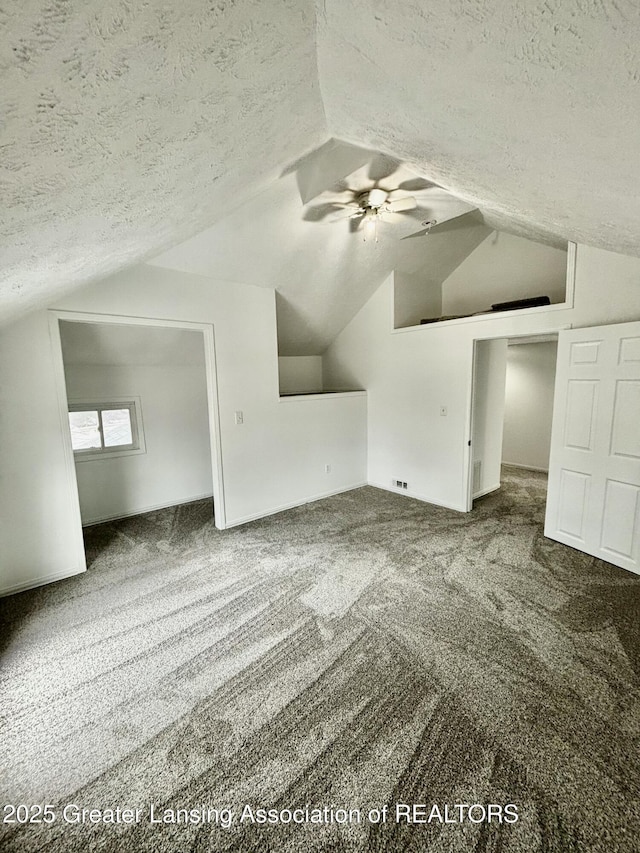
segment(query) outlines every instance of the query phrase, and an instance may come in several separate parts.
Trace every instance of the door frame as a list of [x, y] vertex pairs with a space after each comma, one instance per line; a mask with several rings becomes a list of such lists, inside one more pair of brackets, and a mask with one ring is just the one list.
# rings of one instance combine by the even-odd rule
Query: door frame
[[111, 325], [161, 327], [199, 332], [203, 336], [207, 399], [209, 436], [211, 456], [214, 521], [216, 528], [222, 530], [226, 528], [226, 512], [222, 457], [214, 326], [210, 324], [179, 320], [174, 320], [52, 309], [48, 309], [52, 358], [62, 431], [65, 462], [76, 520], [77, 540], [77, 552], [85, 569], [86, 563], [75, 462], [68, 420], [68, 405], [59, 321]]
[[476, 389], [477, 343], [489, 340], [496, 340], [522, 338], [531, 339], [532, 344], [538, 338], [542, 338], [557, 334], [561, 331], [572, 328], [571, 323], [563, 326], [532, 332], [497, 333], [474, 338], [472, 344], [471, 374], [469, 387], [467, 421], [465, 465], [464, 475], [465, 481], [463, 486], [466, 497], [466, 512], [470, 512], [473, 507], [473, 465], [474, 449], [473, 445], [474, 425], [474, 401]]
[[[473, 434], [473, 399], [475, 391], [476, 356], [476, 342], [483, 340], [511, 339], [521, 337], [531, 338], [559, 333], [560, 331], [573, 328], [573, 324], [561, 322], [547, 328], [523, 331], [499, 332], [478, 335], [471, 340], [471, 368], [468, 376], [467, 397], [465, 450], [463, 462], [462, 496], [466, 496], [466, 512], [471, 512], [473, 504], [473, 449], [471, 445]], [[512, 317], [517, 326], [523, 316], [532, 316], [531, 312], [535, 312], [535, 316], [539, 316], [542, 312], [546, 315], [542, 322], [553, 322], [552, 312], [570, 310], [574, 308], [576, 275], [577, 246], [575, 242], [567, 241], [567, 264], [564, 302], [543, 307], [506, 312], [500, 317], [489, 318], [488, 314], [476, 315], [456, 322], [483, 321], [489, 319], [504, 328], [510, 326]]]

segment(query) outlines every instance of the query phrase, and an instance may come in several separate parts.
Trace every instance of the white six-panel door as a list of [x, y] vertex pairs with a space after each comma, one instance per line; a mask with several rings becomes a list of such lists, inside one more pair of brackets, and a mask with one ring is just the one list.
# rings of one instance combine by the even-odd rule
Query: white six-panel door
[[560, 332], [559, 337], [545, 530], [546, 536], [629, 570], [640, 573], [640, 322], [636, 322]]

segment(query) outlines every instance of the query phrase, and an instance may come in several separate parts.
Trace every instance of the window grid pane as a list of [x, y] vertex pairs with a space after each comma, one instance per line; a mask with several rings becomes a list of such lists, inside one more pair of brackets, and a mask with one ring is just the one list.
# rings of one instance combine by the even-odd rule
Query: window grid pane
[[69, 412], [69, 419], [73, 450], [101, 449], [102, 446], [98, 410], [89, 410], [87, 411], [81, 411]]
[[120, 408], [118, 409], [105, 409], [101, 411], [102, 424], [103, 428], [103, 438], [105, 447], [114, 447], [126, 445], [131, 445], [133, 441], [130, 412], [129, 408]]
[[98, 458], [103, 455], [137, 452], [144, 452], [144, 439], [139, 429], [137, 404], [135, 400], [123, 400], [122, 402], [86, 403], [72, 401], [69, 406], [69, 422], [73, 449], [77, 460]]

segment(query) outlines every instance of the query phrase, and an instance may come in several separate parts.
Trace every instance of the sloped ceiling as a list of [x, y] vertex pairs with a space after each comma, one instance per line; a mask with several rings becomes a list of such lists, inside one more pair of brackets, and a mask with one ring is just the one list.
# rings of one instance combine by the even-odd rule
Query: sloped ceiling
[[264, 188], [281, 173], [285, 165], [327, 139], [316, 67], [314, 4], [297, 0], [149, 0], [10, 0], [0, 8], [0, 165], [2, 181], [0, 220], [0, 317], [16, 314], [63, 291], [136, 262], [210, 225], [223, 211]]
[[317, 36], [319, 75], [328, 128], [343, 139], [393, 154], [446, 188], [483, 208], [492, 227], [515, 224], [561, 235], [566, 239], [640, 256], [640, 144], [640, 4], [635, 0], [408, 0], [324, 0], [319, 6]]
[[[530, 235], [555, 235], [630, 254], [640, 254], [640, 147], [638, 143], [640, 96], [640, 5], [630, 0], [333, 0], [249, 0], [181, 1], [11, 0], [0, 9], [0, 159], [2, 199], [0, 219], [0, 317], [13, 317], [65, 290], [153, 256], [228, 218], [253, 198], [256, 221], [262, 223], [261, 195], [282, 193], [281, 208], [272, 208], [283, 253], [295, 251], [286, 187], [292, 164], [333, 137], [386, 153], [481, 209], [486, 224]], [[278, 287], [286, 310], [299, 321], [291, 346], [309, 334], [321, 340], [328, 326], [316, 329], [307, 319], [348, 287], [356, 269], [360, 275], [363, 247], [355, 243], [339, 270], [328, 270], [322, 281], [288, 280], [286, 263]], [[367, 289], [357, 287], [340, 308], [342, 322]], [[311, 268], [320, 254], [315, 244], [306, 261]], [[321, 256], [336, 254], [330, 241], [325, 244]], [[381, 274], [377, 265], [366, 273], [370, 281]]]
[[[353, 230], [350, 218], [336, 219], [325, 210], [346, 186], [361, 190], [374, 186], [388, 187], [421, 185], [399, 162], [333, 140], [303, 159], [261, 194], [243, 204], [208, 229], [150, 261], [153, 265], [271, 288], [277, 290], [279, 353], [283, 355], [309, 355], [321, 353], [394, 268], [411, 273], [428, 270], [429, 279], [442, 281], [491, 230], [485, 225], [463, 215], [473, 208], [454, 199], [430, 208], [421, 207], [397, 218], [399, 222], [380, 224], [379, 242], [363, 241], [362, 229]], [[421, 220], [433, 217], [444, 223], [426, 238], [401, 239], [423, 231]], [[456, 217], [457, 229], [446, 229], [448, 215]], [[337, 211], [340, 218], [350, 211]]]

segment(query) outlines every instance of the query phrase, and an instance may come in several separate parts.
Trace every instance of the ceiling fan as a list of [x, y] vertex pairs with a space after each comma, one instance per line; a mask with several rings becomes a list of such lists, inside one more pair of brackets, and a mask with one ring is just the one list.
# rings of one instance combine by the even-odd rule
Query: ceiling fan
[[473, 206], [453, 196], [437, 185], [427, 180], [411, 174], [400, 165], [379, 175], [362, 169], [349, 177], [349, 185], [342, 184], [320, 195], [318, 204], [308, 205], [303, 218], [309, 221], [347, 221], [351, 232], [362, 231], [364, 240], [378, 241], [380, 226], [392, 225], [397, 236], [402, 237], [418, 231], [425, 235], [435, 225], [469, 212]]
[[[335, 201], [331, 203], [336, 209], [336, 213], [331, 220], [347, 218], [351, 223], [351, 230], [357, 230], [362, 226], [364, 240], [378, 241], [378, 226], [380, 222], [394, 223], [400, 221], [400, 215], [418, 209], [418, 200], [412, 195], [403, 195], [401, 191], [388, 192], [380, 188], [375, 187], [367, 191], [355, 194], [355, 198], [347, 201]], [[434, 219], [428, 225], [436, 224]]]

